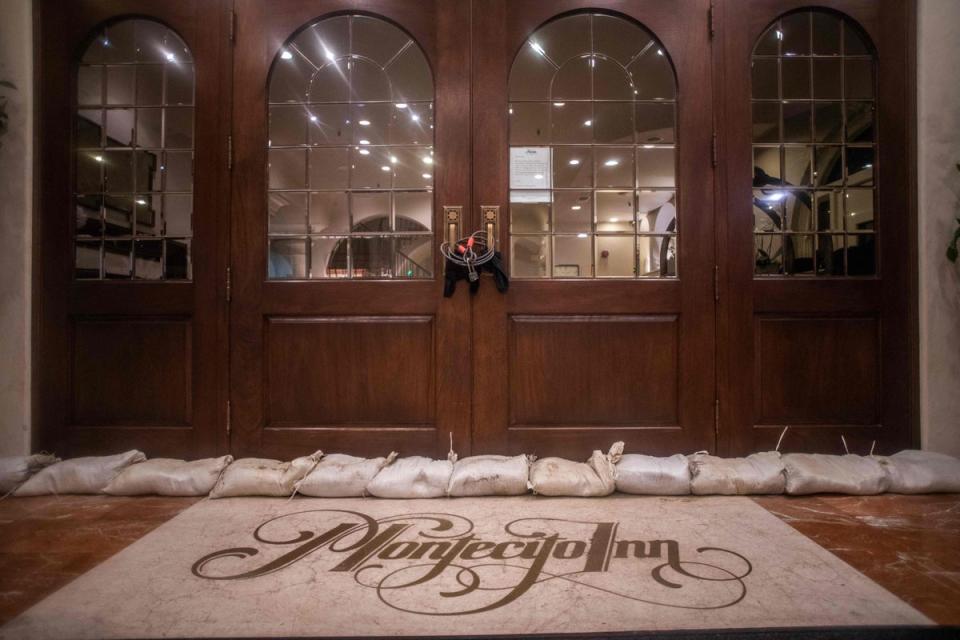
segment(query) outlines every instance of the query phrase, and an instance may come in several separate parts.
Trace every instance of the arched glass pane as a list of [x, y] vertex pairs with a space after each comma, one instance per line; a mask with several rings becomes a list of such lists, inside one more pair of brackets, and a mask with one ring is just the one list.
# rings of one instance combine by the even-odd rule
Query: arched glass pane
[[302, 279], [355, 278], [381, 279], [433, 277], [433, 77], [422, 50], [405, 32], [387, 21], [368, 16], [350, 15], [320, 20], [299, 32], [279, 50], [269, 77], [268, 223], [269, 279]]
[[677, 276], [676, 76], [664, 49], [651, 33], [630, 20], [610, 15], [583, 13], [553, 20], [534, 32], [517, 54], [511, 69], [509, 88], [511, 240], [511, 274], [519, 278], [660, 278]]
[[875, 275], [877, 235], [875, 220], [876, 184], [873, 176], [876, 152], [875, 61], [869, 39], [852, 21], [838, 13], [821, 10], [806, 10], [787, 14], [770, 25], [757, 41], [752, 55], [753, 195], [756, 276], [793, 275], [827, 277]]
[[164, 25], [147, 19], [126, 19], [97, 31], [78, 63], [75, 129], [75, 277], [85, 279], [190, 280], [192, 276], [191, 242], [192, 238], [194, 118], [194, 67], [191, 52], [179, 36]]

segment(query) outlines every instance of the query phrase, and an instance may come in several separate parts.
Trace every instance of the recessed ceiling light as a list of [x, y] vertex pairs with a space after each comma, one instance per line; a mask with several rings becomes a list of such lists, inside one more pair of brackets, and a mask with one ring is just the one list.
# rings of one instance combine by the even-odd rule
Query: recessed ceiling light
[[358, 123], [359, 125], [364, 126], [368, 126], [371, 124], [369, 120], [359, 120]]
[[166, 53], [165, 56], [167, 61], [170, 62], [175, 62], [175, 55], [172, 53]]
[[578, 233], [577, 236], [579, 238], [587, 238], [589, 234], [585, 233]]
[[581, 161], [579, 159], [573, 158], [575, 159], [571, 159], [567, 162], [571, 165], [575, 166], [579, 165]]
[[563, 107], [565, 104], [565, 102], [555, 102], [552, 104], [556, 107]]
[[432, 175], [429, 173], [423, 173], [422, 176], [424, 179], [428, 179], [432, 178]]
[[385, 172], [387, 172], [391, 171], [391, 167], [388, 165], [383, 165], [385, 166], [381, 166], [381, 170]]
[[281, 54], [281, 59], [288, 60], [292, 59], [293, 57], [292, 53], [288, 50], [284, 50]]
[[433, 158], [429, 156], [425, 156], [421, 159], [423, 163], [429, 165], [433, 163]]
[[390, 158], [390, 162], [393, 164], [395, 164], [398, 162], [398, 158], [395, 156], [391, 156]]
[[578, 211], [582, 209], [581, 205], [573, 205], [572, 207], [571, 205], [571, 210]]
[[313, 122], [317, 122], [318, 121], [318, 117], [316, 115], [312, 115], [308, 118]]
[[405, 103], [396, 103], [395, 106], [399, 109], [403, 109], [407, 108], [408, 105]]
[[592, 120], [587, 120], [583, 122], [584, 126], [592, 126]]
[[619, 222], [619, 218], [615, 217], [610, 218], [610, 220], [611, 223], [615, 223]]
[[418, 122], [420, 119], [419, 115], [415, 114], [413, 114], [412, 113], [411, 118], [414, 122]]
[[604, 165], [610, 167], [616, 166], [620, 164], [618, 159], [610, 159], [606, 161], [605, 161]]
[[359, 152], [362, 155], [369, 155], [370, 153], [370, 151], [366, 149], [360, 149]]
[[364, 145], [369, 145], [370, 143], [371, 142], [367, 139], [361, 139], [359, 142], [359, 144]]
[[534, 177], [537, 180], [541, 180], [544, 178], [543, 174], [535, 174]]

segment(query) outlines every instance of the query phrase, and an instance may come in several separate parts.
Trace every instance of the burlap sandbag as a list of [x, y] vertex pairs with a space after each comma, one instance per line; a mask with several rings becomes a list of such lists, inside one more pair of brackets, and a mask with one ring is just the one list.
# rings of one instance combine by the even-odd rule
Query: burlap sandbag
[[366, 495], [366, 487], [382, 468], [393, 461], [397, 454], [393, 451], [388, 457], [362, 458], [344, 454], [327, 454], [310, 473], [296, 484], [297, 493], [307, 496], [316, 497], [360, 497]]
[[132, 464], [143, 462], [146, 458], [142, 451], [132, 450], [111, 456], [84, 457], [65, 460], [47, 467], [38, 472], [21, 485], [13, 494], [18, 497], [58, 494], [99, 494], [120, 471]]
[[445, 496], [456, 458], [454, 453], [445, 460], [435, 460], [427, 457], [415, 456], [400, 458], [383, 468], [379, 472], [367, 486], [366, 491], [371, 495], [382, 498], [433, 498]]
[[561, 458], [551, 457], [538, 460], [530, 466], [530, 483], [534, 493], [547, 496], [563, 496], [596, 497], [612, 494], [616, 487], [616, 465], [622, 454], [623, 442], [616, 442], [607, 454], [595, 449], [587, 462], [579, 463]]
[[248, 458], [237, 460], [227, 467], [210, 493], [210, 498], [221, 498], [243, 496], [256, 496], [289, 497], [293, 493], [296, 483], [312, 470], [323, 455], [320, 450], [313, 454], [286, 462], [268, 459]]
[[148, 495], [177, 496], [206, 496], [212, 489], [223, 471], [233, 460], [233, 456], [227, 455], [222, 457], [188, 461], [159, 458], [150, 460], [128, 467], [119, 473], [104, 489], [104, 493], [119, 496]]
[[791, 495], [805, 495], [817, 493], [837, 493], [855, 495], [875, 495], [885, 491], [889, 483], [887, 473], [876, 459], [852, 454], [842, 455], [806, 454], [786, 454], [783, 458], [786, 474], [786, 492]]
[[498, 455], [481, 455], [461, 459], [454, 464], [447, 495], [458, 497], [500, 495], [522, 495], [528, 491], [529, 469], [530, 464], [527, 455], [520, 455], [511, 457]]
[[32, 475], [43, 468], [61, 461], [56, 456], [45, 454], [35, 454], [26, 456], [20, 456], [0, 457], [0, 495], [5, 495], [27, 480]]
[[658, 457], [636, 454], [625, 454], [616, 465], [616, 490], [625, 493], [647, 495], [685, 495], [690, 493], [691, 487], [689, 464], [687, 457], [679, 453], [669, 457]]
[[929, 451], [905, 450], [888, 457], [876, 457], [887, 473], [889, 481], [887, 492], [905, 494], [938, 493], [960, 493], [960, 459], [944, 454]]
[[692, 454], [689, 458], [691, 481], [691, 493], [698, 495], [730, 495], [783, 494], [785, 485], [784, 466], [780, 455], [777, 451], [755, 453], [744, 458], [722, 458], [702, 453]]

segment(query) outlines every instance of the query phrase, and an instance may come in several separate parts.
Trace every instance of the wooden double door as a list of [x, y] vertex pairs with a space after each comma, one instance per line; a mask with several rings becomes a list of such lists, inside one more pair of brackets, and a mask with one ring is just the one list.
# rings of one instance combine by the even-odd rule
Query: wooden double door
[[[40, 441], [62, 450], [91, 452], [138, 445], [152, 455], [201, 456], [218, 452], [286, 458], [321, 449], [359, 454], [443, 455], [451, 444], [461, 454], [524, 452], [580, 458], [619, 439], [632, 451], [661, 454], [702, 450], [737, 454], [768, 446], [784, 424], [795, 425], [794, 449], [833, 450], [839, 432], [892, 449], [910, 442], [914, 431], [911, 389], [898, 383], [892, 367], [911, 367], [909, 295], [910, 267], [896, 259], [896, 232], [911, 229], [892, 187], [869, 192], [888, 231], [779, 227], [781, 272], [762, 272], [756, 249], [777, 233], [754, 227], [749, 208], [795, 188], [819, 197], [818, 186], [750, 183], [750, 153], [759, 163], [750, 72], [755, 41], [803, 9], [799, 3], [751, 0], [748, 13], [736, 2], [628, 0], [369, 0], [179, 0], [162, 8], [137, 0], [86, 0], [63, 12], [41, 10], [42, 36], [62, 36], [62, 46], [41, 56], [56, 71], [43, 80], [41, 154], [63, 170], [41, 169], [56, 187], [42, 198], [36, 401]], [[170, 101], [170, 79], [156, 104], [142, 103], [136, 83], [129, 106], [110, 92], [121, 67], [157, 63], [169, 79], [184, 63], [167, 34], [157, 62], [134, 46], [130, 62], [83, 50], [119, 38], [127, 16], [155, 20], [181, 39], [195, 75], [189, 192], [170, 171], [187, 144], [173, 135], [186, 104]], [[446, 298], [441, 241], [487, 230], [512, 281], [503, 293], [485, 272], [474, 295], [462, 280]], [[888, 151], [907, 136], [894, 122], [909, 107], [893, 104], [908, 70], [881, 64], [877, 94], [848, 102], [878, 105], [885, 144], [835, 142], [844, 159], [871, 146], [893, 186], [910, 171]], [[873, 242], [884, 273], [797, 272], [805, 254], [818, 265], [820, 236]], [[862, 63], [884, 47], [903, 52], [896, 16], [869, 3], [835, 1], [833, 15], [841, 32], [845, 10], [872, 36], [874, 49], [835, 58]], [[815, 141], [785, 142], [783, 136], [763, 143], [782, 159], [801, 146], [816, 158]], [[177, 230], [174, 204], [193, 194], [191, 233]], [[67, 136], [63, 119], [100, 126], [99, 143], [81, 142], [77, 124]], [[132, 149], [132, 187], [126, 188], [111, 165]], [[112, 123], [124, 114], [137, 118], [131, 140], [117, 141]], [[148, 150], [150, 109], [163, 111], [159, 148]], [[97, 117], [83, 94], [91, 72], [101, 79]], [[161, 181], [141, 189], [140, 173], [156, 158]], [[114, 197], [117, 189], [132, 198], [129, 230]], [[780, 68], [789, 53], [778, 48], [760, 61]], [[82, 187], [76, 182], [100, 164], [99, 183]], [[86, 217], [93, 201], [98, 208], [98, 237]], [[189, 246], [190, 268], [178, 270], [174, 260]], [[68, 79], [72, 98], [54, 95], [62, 79]], [[822, 189], [846, 195], [846, 167], [841, 182]], [[148, 212], [165, 223], [152, 237]], [[65, 225], [62, 211], [75, 208], [77, 222]], [[808, 49], [801, 57], [815, 66], [819, 54]], [[156, 273], [148, 249], [161, 251]]]

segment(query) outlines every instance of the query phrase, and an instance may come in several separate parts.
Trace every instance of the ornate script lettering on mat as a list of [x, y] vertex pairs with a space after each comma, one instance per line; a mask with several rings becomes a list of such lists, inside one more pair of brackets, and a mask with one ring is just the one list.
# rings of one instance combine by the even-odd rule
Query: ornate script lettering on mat
[[[508, 605], [546, 581], [561, 580], [646, 604], [693, 609], [717, 609], [731, 606], [744, 599], [752, 566], [748, 558], [735, 550], [704, 546], [689, 550], [673, 539], [638, 540], [619, 522], [592, 522], [540, 517], [521, 518], [506, 523], [499, 538], [478, 537], [474, 523], [466, 517], [448, 513], [416, 513], [374, 518], [358, 511], [319, 509], [278, 516], [260, 524], [251, 534], [251, 546], [224, 548], [200, 558], [192, 567], [193, 575], [213, 580], [250, 580], [273, 574], [306, 559], [328, 565], [327, 571], [352, 573], [357, 584], [375, 591], [381, 602], [400, 611], [429, 615], [461, 615], [489, 611]], [[594, 584], [587, 579], [592, 574], [609, 574], [613, 565], [624, 565], [635, 578], [628, 583]], [[228, 558], [246, 560], [237, 572], [236, 563], [218, 562]], [[284, 554], [272, 558], [263, 552], [280, 549]], [[305, 528], [304, 523], [315, 519], [318, 529]], [[698, 592], [695, 600], [688, 597], [692, 590]]]

